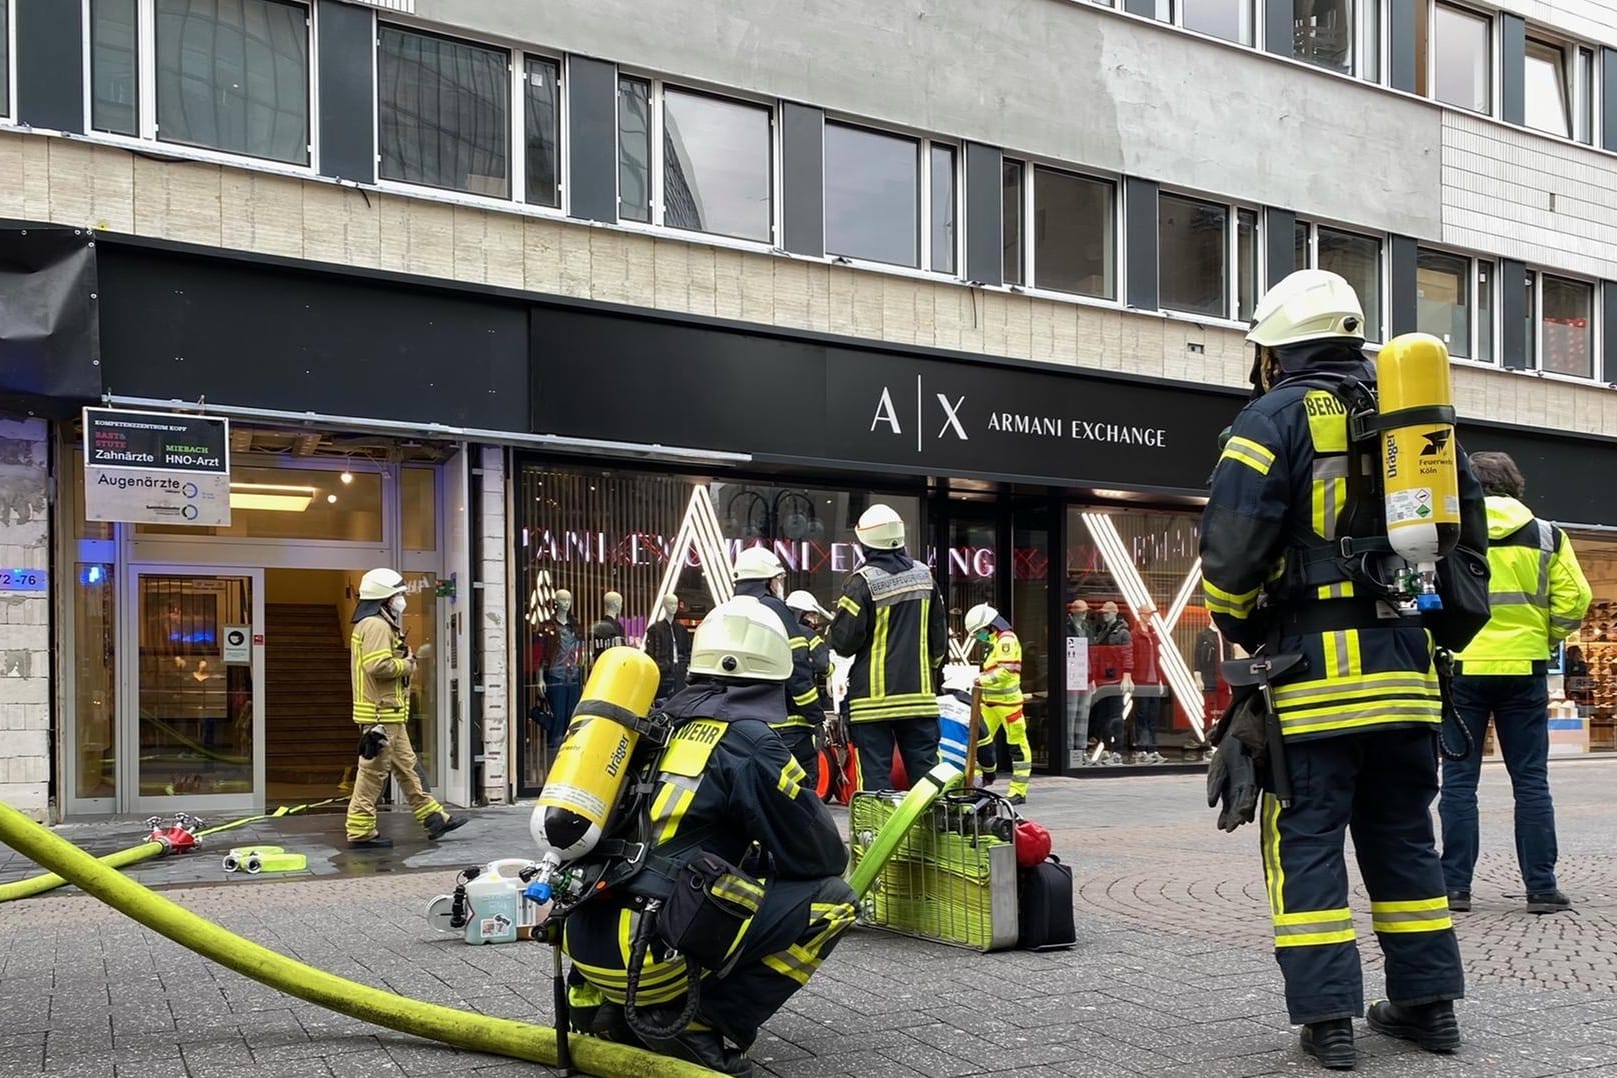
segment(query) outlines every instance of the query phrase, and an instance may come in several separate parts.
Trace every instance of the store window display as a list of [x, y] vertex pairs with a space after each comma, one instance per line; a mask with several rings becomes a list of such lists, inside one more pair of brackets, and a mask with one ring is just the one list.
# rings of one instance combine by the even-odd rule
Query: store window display
[[554, 593], [549, 612], [538, 611], [539, 623], [532, 636], [530, 651], [530, 667], [539, 674], [534, 683], [538, 698], [530, 708], [530, 716], [543, 729], [549, 754], [553, 756], [559, 746], [582, 692], [584, 664], [584, 642], [581, 630], [572, 613], [573, 597], [569, 590], [559, 589]]

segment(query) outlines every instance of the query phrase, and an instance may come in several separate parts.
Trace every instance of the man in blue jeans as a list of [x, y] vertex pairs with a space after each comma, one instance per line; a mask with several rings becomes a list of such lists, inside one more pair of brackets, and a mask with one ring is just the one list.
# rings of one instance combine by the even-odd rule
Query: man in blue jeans
[[1516, 849], [1530, 913], [1551, 913], [1571, 908], [1571, 901], [1559, 891], [1555, 871], [1557, 852], [1553, 806], [1548, 781], [1548, 658], [1554, 646], [1579, 627], [1592, 595], [1566, 534], [1534, 516], [1522, 502], [1526, 482], [1509, 455], [1485, 451], [1470, 456], [1471, 468], [1485, 489], [1488, 515], [1491, 621], [1458, 656], [1453, 687], [1454, 706], [1478, 748], [1463, 760], [1444, 759], [1440, 804], [1443, 838], [1442, 860], [1451, 911], [1471, 909], [1471, 886], [1479, 845], [1477, 795], [1481, 745], [1491, 716], [1514, 791]]

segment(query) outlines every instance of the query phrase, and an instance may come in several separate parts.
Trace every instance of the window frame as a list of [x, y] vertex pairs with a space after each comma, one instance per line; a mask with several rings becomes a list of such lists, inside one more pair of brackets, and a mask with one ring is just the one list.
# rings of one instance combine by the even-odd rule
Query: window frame
[[1169, 8], [1168, 18], [1158, 20], [1190, 33], [1211, 40], [1248, 48], [1259, 48], [1259, 41], [1262, 4], [1257, 0], [1236, 0], [1244, 7], [1248, 25], [1247, 39], [1223, 37], [1185, 25], [1185, 8], [1189, 0], [1156, 0], [1158, 5], [1167, 4]]
[[[1497, 116], [1500, 102], [1502, 51], [1499, 40], [1499, 20], [1494, 13], [1449, 0], [1434, 0], [1427, 4], [1428, 21], [1426, 71], [1426, 98], [1439, 106], [1488, 117]], [[1487, 79], [1487, 103], [1483, 110], [1447, 101], [1438, 96], [1438, 46], [1439, 12], [1448, 9], [1467, 18], [1482, 21], [1487, 27], [1486, 40], [1488, 53], [1485, 64]]]
[[[930, 233], [932, 222], [930, 213], [931, 155], [933, 140], [838, 116], [826, 115], [821, 126], [822, 174], [821, 178], [822, 246], [827, 258], [840, 263], [931, 273], [942, 273], [930, 269], [931, 255]], [[826, 187], [824, 158], [826, 133], [833, 127], [908, 142], [913, 147], [915, 155], [916, 261], [915, 265], [860, 257], [832, 251], [829, 235], [829, 214], [825, 212]], [[953, 144], [938, 143], [952, 148]]]
[[[567, 203], [569, 153], [567, 113], [568, 57], [534, 50], [512, 50], [511, 79], [514, 97], [511, 112], [514, 150], [510, 159], [512, 201], [538, 210], [560, 212], [565, 210]], [[529, 67], [535, 61], [552, 65], [556, 72], [556, 202], [554, 207], [528, 199], [527, 153], [527, 110]]]
[[[1211, 321], [1239, 324], [1234, 313], [1238, 311], [1239, 247], [1236, 222], [1242, 210], [1256, 211], [1254, 207], [1179, 189], [1159, 188], [1157, 202], [1157, 285], [1159, 309], [1172, 317], [1203, 322]], [[1221, 313], [1217, 314], [1184, 310], [1166, 305], [1161, 282], [1162, 248], [1161, 215], [1161, 200], [1165, 197], [1223, 210], [1224, 216], [1222, 232], [1224, 284]], [[1255, 250], [1261, 260], [1262, 235], [1258, 235]]]
[[1378, 347], [1388, 339], [1389, 268], [1388, 264], [1389, 250], [1388, 237], [1384, 234], [1365, 231], [1355, 227], [1340, 225], [1327, 220], [1296, 218], [1293, 244], [1295, 250], [1295, 229], [1306, 229], [1306, 264], [1294, 267], [1298, 269], [1319, 269], [1319, 235], [1321, 228], [1348, 237], [1376, 241], [1378, 248], [1378, 290], [1377, 301], [1378, 323], [1372, 336], [1367, 326], [1366, 341], [1370, 347]]
[[[299, 163], [196, 144], [163, 141], [158, 136], [156, 0], [135, 0], [135, 25], [136, 135], [110, 131], [94, 127], [94, 57], [92, 45], [92, 0], [79, 0], [82, 31], [81, 36], [83, 127], [85, 139], [113, 142], [135, 150], [160, 146], [166, 155], [226, 164], [253, 162], [260, 170], [302, 175], [318, 175], [320, 139], [318, 98], [319, 36], [318, 3], [314, 0], [270, 0], [303, 11], [307, 49], [306, 95], [306, 161]], [[13, 35], [13, 58], [8, 76], [12, 81], [12, 101], [15, 108], [15, 9], [7, 31]]]
[[[17, 88], [16, 71], [17, 65], [16, 26], [16, 13], [14, 0], [0, 0], [0, 7], [5, 13], [5, 64], [0, 76], [4, 81], [5, 98], [4, 107], [0, 107], [0, 122], [15, 123], [17, 116]], [[88, 40], [88, 23], [85, 23], [86, 31], [84, 37]], [[88, 70], [86, 69], [85, 81], [88, 87]], [[90, 106], [86, 103], [86, 114]]]
[[[1539, 134], [1576, 142], [1578, 107], [1576, 52], [1568, 43], [1529, 33], [1524, 41], [1523, 102], [1522, 126]], [[1528, 67], [1534, 60], [1534, 50], [1553, 55], [1561, 98], [1562, 130], [1548, 130], [1530, 123], [1528, 119], [1529, 112], [1530, 88], [1527, 76]]]
[[[1600, 310], [1601, 290], [1599, 282], [1575, 275], [1531, 265], [1526, 268], [1526, 275], [1531, 283], [1531, 308], [1529, 315], [1534, 332], [1530, 344], [1532, 362], [1524, 369], [1544, 377], [1561, 379], [1580, 384], [1603, 383], [1604, 377], [1601, 350], [1602, 343]], [[1590, 368], [1588, 375], [1547, 370], [1544, 365], [1544, 286], [1547, 278], [1580, 286], [1589, 290], [1590, 297], [1588, 333]]]
[[[727, 90], [712, 89], [698, 82], [681, 80], [671, 81], [619, 67], [619, 80], [626, 74], [651, 83], [652, 172], [650, 196], [651, 204], [650, 222], [627, 222], [630, 228], [651, 228], [684, 237], [702, 237], [704, 242], [739, 245], [751, 249], [777, 250], [781, 238], [782, 190], [780, 101]], [[769, 239], [760, 240], [718, 232], [690, 229], [665, 223], [665, 180], [665, 102], [667, 89], [694, 96], [704, 97], [765, 110], [769, 118], [768, 162], [770, 199]]]
[[[1465, 266], [1467, 293], [1467, 331], [1469, 338], [1468, 355], [1461, 356], [1450, 353], [1451, 361], [1494, 367], [1499, 367], [1499, 359], [1495, 346], [1498, 336], [1499, 305], [1494, 294], [1497, 284], [1498, 258], [1484, 257], [1440, 247], [1422, 244], [1417, 246], [1417, 283], [1420, 256], [1433, 255], [1460, 260]], [[1488, 344], [1487, 355], [1481, 355], [1484, 325], [1483, 298], [1486, 293], [1488, 298], [1486, 319]], [[1489, 278], [1485, 284], [1482, 277], [1485, 265], [1489, 272]]]
[[[1364, 79], [1363, 50], [1366, 44], [1366, 10], [1376, 10], [1378, 28], [1387, 21], [1379, 17], [1382, 0], [1346, 0], [1352, 8], [1349, 14], [1350, 34], [1348, 62], [1344, 69], [1325, 65], [1296, 53], [1294, 38], [1290, 47], [1271, 53], [1314, 70], [1342, 77]], [[1282, 3], [1291, 9], [1290, 21], [1295, 19], [1295, 0], [1264, 0], [1265, 4]], [[1271, 44], [1260, 28], [1261, 43], [1255, 47], [1267, 50]], [[1256, 17], [1265, 29], [1268, 19], [1261, 11]], [[1377, 47], [1377, 70], [1381, 70], [1379, 41]]]
[[[1122, 303], [1124, 291], [1122, 264], [1123, 235], [1122, 230], [1122, 184], [1121, 179], [1032, 159], [1022, 159], [1023, 167], [1022, 186], [1022, 264], [1024, 284], [1017, 286], [1024, 291], [1041, 296], [1116, 306]], [[1110, 271], [1113, 296], [1093, 295], [1040, 286], [1037, 265], [1037, 191], [1038, 177], [1040, 170], [1107, 186], [1111, 193], [1109, 212], [1107, 217], [1112, 253]]]
[[[936, 276], [958, 279], [963, 276], [964, 200], [963, 165], [964, 149], [961, 144], [941, 139], [926, 138], [921, 140], [920, 210], [922, 239], [920, 270]], [[939, 269], [934, 266], [936, 247], [932, 238], [938, 223], [934, 217], [933, 191], [935, 175], [934, 160], [935, 150], [948, 150], [951, 164], [950, 187], [953, 205], [953, 239], [950, 257], [952, 269]]]

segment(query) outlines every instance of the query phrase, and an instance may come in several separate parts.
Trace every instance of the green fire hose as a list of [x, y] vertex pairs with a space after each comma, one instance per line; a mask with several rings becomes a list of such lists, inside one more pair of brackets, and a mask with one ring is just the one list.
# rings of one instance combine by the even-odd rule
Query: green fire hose
[[[37, 895], [64, 885], [68, 881], [56, 873], [44, 873], [0, 886], [0, 903]], [[295, 814], [343, 802], [344, 798], [333, 798], [322, 801], [290, 807], [284, 806], [270, 813], [245, 817], [197, 832], [198, 838], [218, 833], [248, 824]], [[119, 869], [162, 855], [167, 848], [158, 842], [147, 842], [101, 857], [99, 862], [110, 868]]]
[[[315, 969], [227, 931], [142, 886], [0, 801], [0, 840], [138, 922], [181, 945], [236, 972], [288, 994], [358, 1019], [460, 1048], [554, 1066], [557, 1062], [555, 1032], [547, 1028], [417, 1001]], [[708, 1078], [716, 1072], [692, 1064], [619, 1044], [582, 1036], [569, 1038], [573, 1064], [587, 1074], [610, 1078]]]

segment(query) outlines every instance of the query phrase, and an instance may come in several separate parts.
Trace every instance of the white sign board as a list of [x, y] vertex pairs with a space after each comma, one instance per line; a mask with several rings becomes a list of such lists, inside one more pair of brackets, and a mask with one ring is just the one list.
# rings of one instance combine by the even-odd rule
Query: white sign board
[[85, 477], [86, 520], [119, 522], [227, 526], [231, 523], [229, 475], [190, 474], [120, 468], [114, 469], [87, 467]]
[[227, 625], [222, 629], [223, 661], [225, 665], [251, 665], [252, 627], [244, 625]]
[[1088, 691], [1090, 682], [1089, 657], [1089, 641], [1079, 637], [1067, 637], [1066, 642], [1066, 681], [1067, 691], [1076, 693]]

